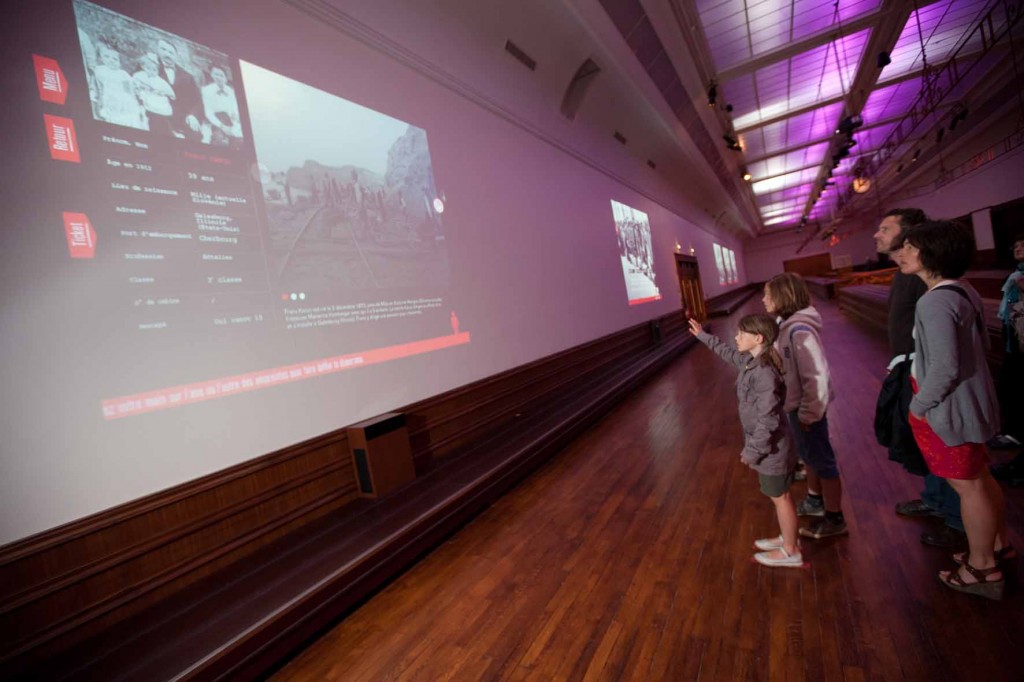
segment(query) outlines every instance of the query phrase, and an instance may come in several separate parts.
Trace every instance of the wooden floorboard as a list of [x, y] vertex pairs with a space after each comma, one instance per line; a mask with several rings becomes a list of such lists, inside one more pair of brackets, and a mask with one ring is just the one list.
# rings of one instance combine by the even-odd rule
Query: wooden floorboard
[[[837, 396], [828, 418], [844, 477], [849, 537], [803, 543], [809, 569], [769, 569], [751, 563], [751, 541], [777, 532], [770, 502], [759, 493], [756, 475], [739, 462], [741, 439], [735, 401], [734, 371], [701, 347], [689, 351], [523, 483], [304, 650], [274, 675], [279, 680], [1009, 680], [1024, 680], [1024, 599], [1019, 566], [1012, 566], [1009, 597], [999, 604], [954, 593], [939, 585], [935, 572], [950, 565], [949, 553], [920, 545], [918, 535], [932, 522], [896, 518], [893, 504], [917, 496], [921, 482], [890, 462], [872, 437], [873, 408], [887, 359], [884, 341], [843, 317], [833, 304], [816, 302], [826, 322], [824, 336]], [[1024, 548], [1024, 489], [1005, 489], [1012, 541]], [[755, 298], [731, 317], [715, 321], [715, 333], [731, 339], [737, 315], [760, 309]]]

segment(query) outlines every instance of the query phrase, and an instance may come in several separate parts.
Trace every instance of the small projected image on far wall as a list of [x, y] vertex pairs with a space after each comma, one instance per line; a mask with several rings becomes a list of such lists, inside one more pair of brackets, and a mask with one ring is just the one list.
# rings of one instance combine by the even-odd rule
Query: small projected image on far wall
[[660, 292], [655, 283], [654, 258], [652, 246], [650, 225], [647, 214], [624, 204], [612, 200], [611, 203], [627, 294], [630, 306], [660, 299]]

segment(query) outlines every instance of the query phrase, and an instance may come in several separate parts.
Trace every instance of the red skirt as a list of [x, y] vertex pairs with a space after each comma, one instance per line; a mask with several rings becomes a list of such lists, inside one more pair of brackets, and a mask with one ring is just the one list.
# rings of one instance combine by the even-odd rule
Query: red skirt
[[[936, 476], [949, 479], [970, 480], [978, 478], [988, 465], [989, 456], [985, 444], [971, 443], [949, 446], [936, 434], [926, 419], [920, 419], [910, 412], [908, 420], [917, 444], [931, 473]], [[919, 389], [916, 380], [911, 376], [913, 393], [917, 394]]]

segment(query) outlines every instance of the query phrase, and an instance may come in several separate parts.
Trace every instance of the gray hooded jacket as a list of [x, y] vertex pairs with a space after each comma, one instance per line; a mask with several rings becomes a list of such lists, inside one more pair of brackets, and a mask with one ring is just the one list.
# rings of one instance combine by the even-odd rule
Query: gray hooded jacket
[[743, 462], [763, 475], [784, 475], [794, 470], [797, 459], [794, 443], [788, 420], [783, 410], [784, 383], [781, 377], [765, 359], [740, 352], [704, 331], [696, 337], [720, 357], [738, 368], [737, 389], [739, 415], [744, 434], [744, 446], [741, 456]]

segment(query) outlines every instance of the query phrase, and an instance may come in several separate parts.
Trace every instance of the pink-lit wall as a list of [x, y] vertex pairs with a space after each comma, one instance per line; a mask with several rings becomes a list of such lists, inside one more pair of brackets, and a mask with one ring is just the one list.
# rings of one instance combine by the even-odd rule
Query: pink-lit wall
[[1019, 148], [1014, 152], [1008, 153], [984, 165], [977, 171], [932, 191], [903, 199], [898, 204], [919, 207], [933, 218], [954, 218], [993, 207], [1024, 196], [1024, 148]]
[[[346, 3], [262, 0], [158, 3], [101, 0], [104, 7], [143, 24], [222, 53], [237, 67], [248, 111], [280, 109], [299, 118], [259, 136], [248, 122], [255, 143], [319, 136], [325, 148], [350, 121], [342, 116], [314, 127], [302, 106], [311, 99], [284, 96], [285, 85], [262, 85], [246, 64], [425, 130], [436, 191], [443, 197], [445, 247], [452, 273], [443, 294], [472, 340], [454, 351], [362, 368], [357, 371], [145, 415], [102, 429], [96, 378], [74, 353], [53, 353], [41, 377], [38, 356], [68, 337], [104, 339], [116, 329], [106, 315], [78, 315], [93, 304], [87, 294], [102, 289], [105, 270], [54, 257], [53, 217], [62, 207], [87, 205], [97, 191], [84, 175], [58, 174], [39, 141], [39, 101], [31, 95], [32, 55], [62, 51], [85, 160], [94, 161], [101, 131], [89, 117], [88, 89], [70, 1], [44, 0], [26, 4], [26, 18], [6, 47], [19, 57], [2, 64], [22, 89], [1, 112], [11, 166], [21, 169], [4, 187], [4, 205], [10, 224], [26, 228], [6, 231], [0, 271], [6, 282], [0, 313], [2, 360], [9, 373], [0, 424], [6, 442], [0, 460], [0, 545], [242, 462], [681, 309], [674, 257], [675, 249], [697, 256], [707, 297], [743, 284], [744, 260], [738, 257], [739, 282], [720, 285], [713, 257], [714, 242], [741, 253], [742, 243], [717, 222], [728, 209], [716, 205], [704, 159], [681, 159], [651, 169], [645, 156], [611, 136], [620, 124], [630, 140], [663, 139], [668, 147], [677, 134], [631, 91], [605, 88], [571, 122], [559, 114], [560, 97], [580, 61], [596, 46], [570, 10], [553, 6], [539, 31], [564, 30], [535, 44], [511, 5], [492, 15], [470, 2], [445, 9], [397, 0], [356, 0]], [[648, 214], [658, 297], [631, 306], [612, 211], [613, 200]], [[144, 356], [118, 376], [143, 391], [179, 383], [149, 381], [146, 371], [167, 369], [205, 381], [228, 373], [167, 337], [169, 354]], [[241, 366], [257, 342], [270, 354], [235, 372], [282, 367], [297, 343], [285, 332], [224, 343], [215, 352], [231, 351]], [[560, 73], [539, 69], [536, 76], [504, 52], [502, 36], [514, 28]], [[337, 338], [319, 337], [333, 349], [353, 341], [342, 329]], [[102, 250], [116, 236], [100, 225]], [[54, 411], [76, 415], [76, 421], [50, 419]], [[446, 319], [428, 334], [446, 333], [451, 326]], [[527, 0], [536, 12], [548, 8], [542, 0]]]
[[796, 233], [791, 231], [783, 234], [759, 237], [745, 244], [745, 258], [748, 280], [752, 282], [764, 281], [783, 271], [783, 261], [830, 252], [834, 257], [849, 255], [852, 263], [856, 265], [876, 257], [872, 235], [874, 230], [862, 224], [841, 229], [837, 233], [841, 240], [835, 247], [830, 247], [818, 237], [813, 237], [798, 254], [797, 249], [807, 241], [808, 232]]

